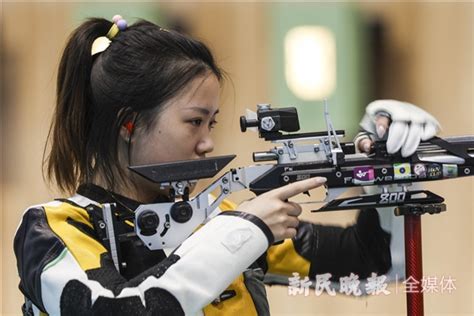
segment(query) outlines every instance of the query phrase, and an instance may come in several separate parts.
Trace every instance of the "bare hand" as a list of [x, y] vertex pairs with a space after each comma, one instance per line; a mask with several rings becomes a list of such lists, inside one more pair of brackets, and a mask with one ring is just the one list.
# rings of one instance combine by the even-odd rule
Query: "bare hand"
[[308, 179], [289, 184], [265, 193], [249, 201], [242, 203], [236, 210], [249, 213], [262, 219], [272, 232], [276, 241], [288, 238], [293, 238], [296, 234], [296, 229], [299, 223], [298, 217], [302, 211], [301, 205], [287, 200], [294, 196], [321, 186], [326, 182], [326, 178], [320, 177]]

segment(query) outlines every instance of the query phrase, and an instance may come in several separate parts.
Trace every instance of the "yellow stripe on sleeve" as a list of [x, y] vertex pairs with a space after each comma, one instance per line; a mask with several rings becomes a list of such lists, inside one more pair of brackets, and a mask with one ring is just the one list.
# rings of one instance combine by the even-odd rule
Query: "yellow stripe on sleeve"
[[106, 250], [101, 243], [82, 232], [78, 229], [67, 222], [68, 218], [94, 228], [90, 222], [88, 213], [82, 208], [73, 206], [67, 203], [62, 203], [58, 206], [44, 206], [45, 211], [48, 223], [53, 232], [61, 239], [84, 271], [101, 267], [100, 266], [100, 257]]

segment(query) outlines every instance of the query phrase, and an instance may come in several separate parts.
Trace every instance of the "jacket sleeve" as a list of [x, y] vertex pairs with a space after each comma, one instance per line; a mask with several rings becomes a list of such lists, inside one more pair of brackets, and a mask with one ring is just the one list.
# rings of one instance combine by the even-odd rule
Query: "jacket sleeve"
[[15, 236], [14, 247], [20, 279], [20, 289], [34, 304], [41, 311], [53, 315], [123, 315], [141, 315], [145, 314], [164, 315], [200, 314], [201, 310], [223, 291], [240, 273], [263, 253], [272, 242], [273, 237], [267, 226], [259, 219], [250, 215], [237, 212], [229, 212], [224, 216], [218, 215], [190, 237], [168, 258], [134, 278], [129, 280], [124, 279], [115, 269], [107, 251], [91, 234], [92, 228], [86, 211], [78, 207], [69, 212], [60, 207], [60, 202], [54, 202], [43, 206], [32, 208], [26, 211]]
[[366, 278], [373, 272], [380, 274], [386, 273], [391, 266], [390, 241], [390, 234], [386, 232], [380, 227], [378, 214], [375, 208], [359, 212], [356, 224], [345, 228], [336, 226], [321, 225], [300, 221], [296, 237], [286, 240], [281, 244], [270, 247], [267, 253], [268, 272], [287, 276], [291, 276], [293, 272], [297, 272], [301, 275], [313, 277], [318, 274], [330, 273], [334, 281], [343, 276], [348, 276], [352, 272], [362, 278]]

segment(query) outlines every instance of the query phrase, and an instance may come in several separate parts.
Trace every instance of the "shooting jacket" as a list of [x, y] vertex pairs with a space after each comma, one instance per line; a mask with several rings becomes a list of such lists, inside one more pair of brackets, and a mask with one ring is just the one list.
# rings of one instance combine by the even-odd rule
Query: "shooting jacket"
[[[382, 244], [372, 245], [368, 242], [361, 242], [355, 227], [341, 228], [301, 222], [296, 237], [274, 246], [269, 228], [258, 218], [234, 211], [235, 205], [225, 200], [220, 206], [222, 213], [212, 219], [191, 236], [169, 256], [162, 250], [151, 251], [136, 237], [120, 243], [121, 257], [125, 264], [120, 274], [115, 267], [107, 247], [102, 240], [97, 225], [97, 218], [101, 218], [100, 207], [90, 207], [112, 202], [134, 211], [139, 203], [90, 184], [81, 186], [74, 197], [31, 207], [24, 214], [14, 240], [14, 247], [20, 279], [19, 287], [27, 300], [22, 309], [25, 315], [191, 315], [270, 315], [263, 280], [264, 274], [269, 273], [290, 277], [296, 271], [301, 277], [330, 272], [336, 277], [352, 272], [359, 273], [362, 277], [372, 272], [385, 272], [391, 265], [384, 256], [389, 248], [389, 239]], [[117, 229], [119, 233], [133, 232], [133, 223], [125, 221]]]

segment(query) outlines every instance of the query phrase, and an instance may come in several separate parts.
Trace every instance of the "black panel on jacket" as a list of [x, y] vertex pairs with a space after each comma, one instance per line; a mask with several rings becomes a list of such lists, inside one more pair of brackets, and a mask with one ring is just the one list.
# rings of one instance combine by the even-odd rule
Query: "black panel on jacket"
[[88, 315], [99, 315], [103, 316], [108, 315], [154, 315], [158, 316], [185, 315], [178, 301], [166, 290], [155, 288], [148, 289], [144, 294], [146, 303], [146, 309], [141, 300], [138, 296], [134, 296], [117, 299], [117, 298], [98, 297], [93, 306], [91, 300], [91, 290], [84, 284], [76, 280], [71, 280], [66, 285], [62, 293], [60, 303], [61, 315], [81, 316]]
[[122, 274], [128, 281], [146, 270], [151, 268], [160, 262], [166, 259], [166, 254], [161, 250], [151, 250], [147, 248], [139, 238], [135, 236], [135, 237], [120, 243], [122, 259], [126, 263], [126, 267], [123, 269]]
[[41, 287], [41, 273], [46, 265], [58, 257], [65, 248], [64, 243], [51, 230], [47, 222], [46, 215], [43, 208], [32, 208], [25, 213], [14, 240], [14, 250], [17, 260], [17, 266], [21, 280], [19, 286], [21, 292], [33, 302], [43, 313], [45, 310], [42, 300]]
[[133, 278], [128, 280], [118, 273], [113, 262], [108, 253], [101, 254], [101, 267], [99, 268], [88, 270], [86, 272], [88, 279], [97, 281], [105, 288], [113, 292], [116, 296], [126, 287], [136, 287], [148, 277], [151, 276], [158, 278], [163, 275], [170, 266], [178, 261], [180, 257], [176, 255], [172, 255], [159, 262], [157, 262], [145, 271], [142, 271]]

